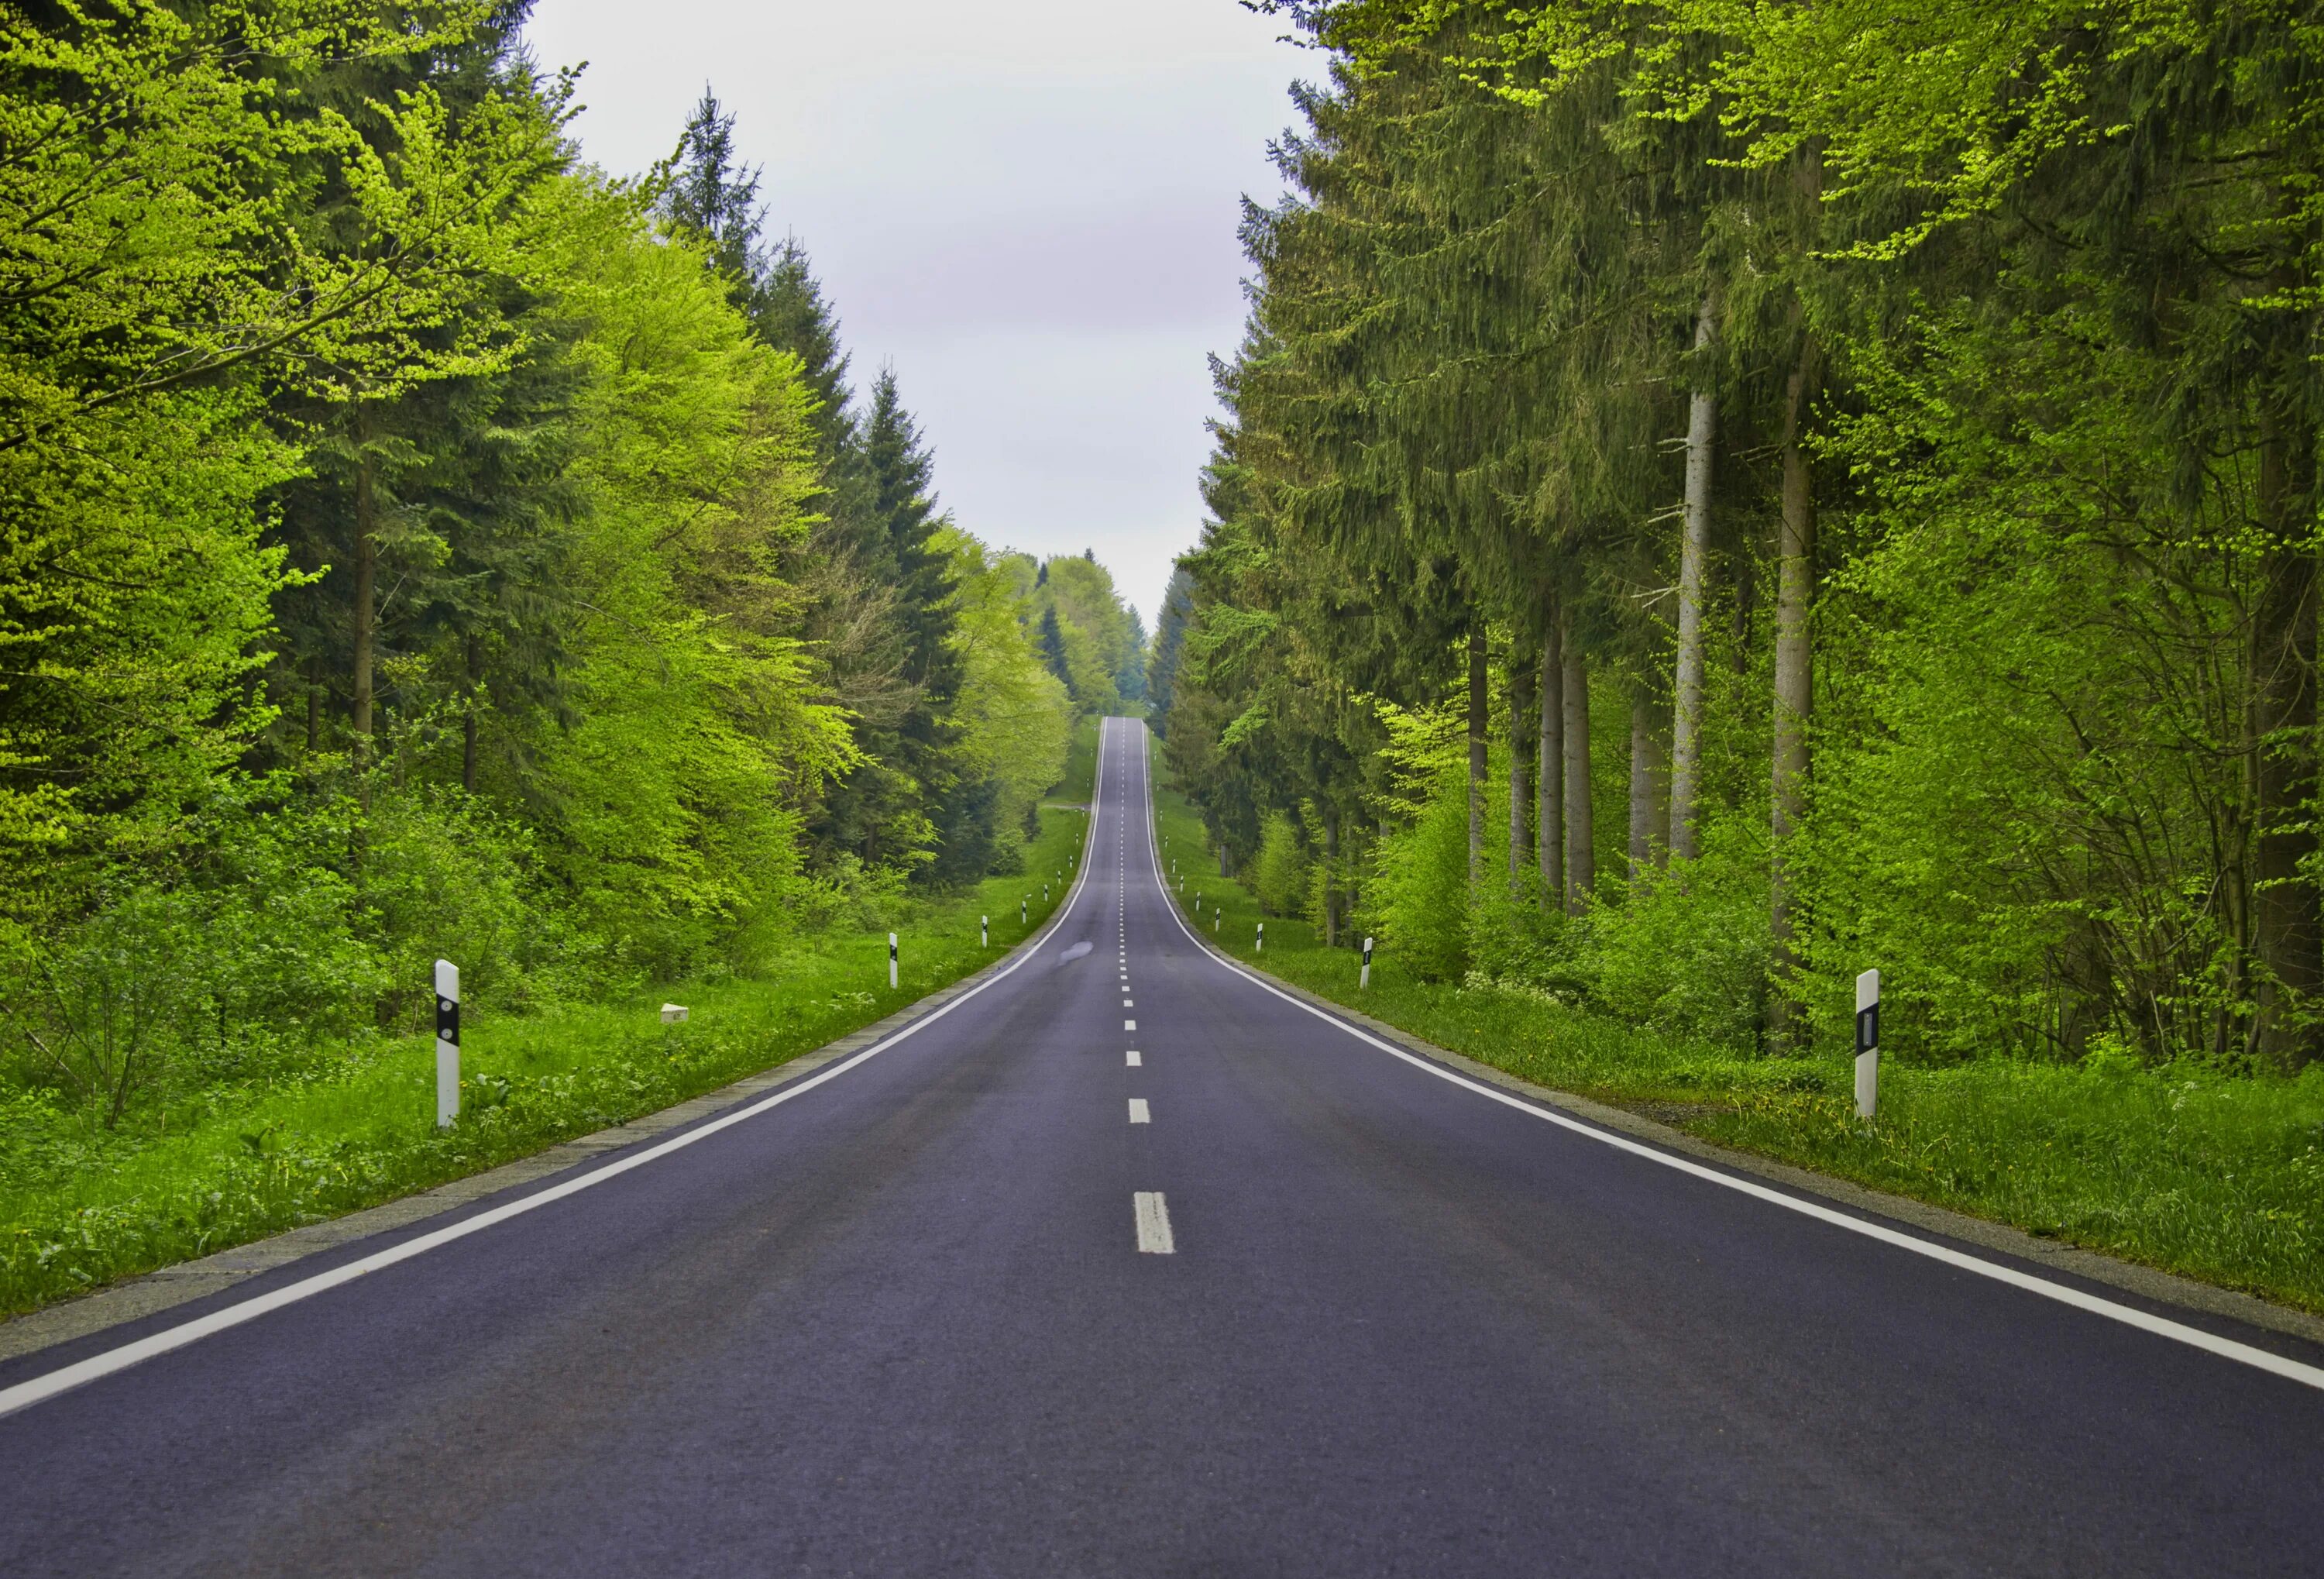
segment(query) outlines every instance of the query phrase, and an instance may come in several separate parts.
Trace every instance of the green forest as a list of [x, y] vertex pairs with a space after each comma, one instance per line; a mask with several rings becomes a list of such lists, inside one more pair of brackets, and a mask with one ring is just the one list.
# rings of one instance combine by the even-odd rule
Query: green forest
[[[1656, 1098], [1746, 1144], [2313, 1300], [2323, 1296], [2324, 961], [2317, 763], [2318, 448], [2324, 402], [2324, 21], [2279, 0], [1759, 5], [1721, 0], [1344, 0], [1279, 7], [1324, 72], [1273, 151], [1289, 195], [1244, 212], [1252, 302], [1241, 346], [1214, 372], [1224, 412], [1204, 481], [1209, 518], [1158, 615], [1149, 716], [1231, 903], [1282, 918], [1265, 959], [1350, 1002], [1365, 936], [1414, 1023], [1492, 1042], [1550, 1084]], [[1882, 972], [1881, 1043], [1907, 1083], [1886, 1140], [1849, 1128], [1844, 1089], [1858, 972]], [[2085, 1148], [2074, 1199], [2012, 1195], [2061, 1147]], [[2200, 1209], [2174, 1194], [2190, 1172], [2236, 1184]]]
[[[696, 1091], [862, 1023], [976, 965], [982, 915], [999, 951], [1039, 924], [1082, 824], [1067, 753], [1089, 716], [1139, 706], [1148, 638], [1093, 555], [1038, 560], [982, 543], [938, 507], [933, 457], [892, 369], [855, 369], [803, 245], [773, 239], [731, 116], [708, 91], [651, 172], [622, 179], [588, 165], [569, 133], [576, 82], [536, 69], [519, 42], [528, 5], [340, 0], [32, 4], [0, 8], [0, 1299], [11, 1306], [385, 1194]], [[476, 1076], [460, 1137], [432, 1136], [420, 1067], [437, 956], [459, 965]], [[600, 1011], [676, 983], [752, 998], [768, 1039], [657, 1024], [632, 1047]], [[906, 993], [888, 993], [880, 933], [907, 934]], [[383, 1080], [412, 1087], [382, 1110], [341, 1097]]]

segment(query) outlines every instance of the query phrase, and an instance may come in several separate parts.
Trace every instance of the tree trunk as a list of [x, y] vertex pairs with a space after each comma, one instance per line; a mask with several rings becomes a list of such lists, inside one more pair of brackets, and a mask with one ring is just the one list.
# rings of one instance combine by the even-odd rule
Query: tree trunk
[[1628, 856], [1633, 881], [1655, 864], [1660, 821], [1658, 815], [1664, 770], [1660, 740], [1655, 731], [1651, 700], [1643, 685], [1634, 690], [1631, 702]]
[[319, 676], [320, 661], [310, 660], [308, 668], [306, 692], [306, 750], [311, 755], [319, 746], [322, 686]]
[[2312, 506], [2312, 438], [2292, 437], [2282, 412], [2263, 416], [2258, 507], [2272, 542], [2252, 623], [2248, 759], [2255, 830], [2253, 866], [2252, 929], [2262, 977], [2256, 983], [2253, 1050], [2278, 1068], [2298, 1068], [2318, 1054], [2317, 1031], [2298, 1022], [2299, 1011], [2324, 987], [2324, 928], [2319, 928], [2318, 890], [2304, 870], [2316, 848], [2316, 835], [2306, 824], [2316, 789], [2315, 729], [2317, 721], [2318, 589], [2314, 557], [2301, 545]]
[[1481, 615], [1473, 622], [1468, 645], [1468, 778], [1469, 798], [1469, 874], [1472, 892], [1481, 882], [1489, 718], [1488, 641]]
[[1588, 674], [1585, 659], [1568, 616], [1571, 603], [1562, 603], [1562, 684], [1563, 712], [1563, 793], [1566, 840], [1566, 898], [1569, 913], [1579, 913], [1594, 890], [1594, 837], [1592, 822]]
[[1564, 826], [1563, 811], [1563, 704], [1561, 623], [1554, 602], [1545, 633], [1541, 662], [1536, 787], [1537, 803], [1536, 856], [1541, 880], [1541, 901], [1545, 906], [1563, 904], [1564, 862]]
[[1337, 882], [1339, 847], [1338, 812], [1327, 800], [1322, 809], [1324, 864], [1323, 920], [1324, 942], [1327, 948], [1339, 946], [1341, 898]]
[[482, 655], [480, 640], [471, 634], [466, 641], [466, 687], [467, 694], [465, 712], [462, 780], [464, 790], [472, 795], [476, 792], [478, 744], [477, 693], [482, 677]]
[[1804, 337], [1787, 383], [1782, 439], [1783, 464], [1775, 652], [1771, 798], [1771, 932], [1774, 948], [1775, 985], [1769, 1013], [1771, 1035], [1779, 1044], [1789, 1039], [1793, 1004], [1788, 984], [1797, 967], [1787, 845], [1805, 813], [1810, 767], [1809, 734], [1812, 706], [1812, 616], [1815, 583], [1815, 521], [1810, 463], [1803, 443], [1806, 417], [1819, 368], [1819, 348], [1812, 333]]
[[1534, 732], [1534, 673], [1530, 662], [1522, 655], [1513, 653], [1509, 671], [1510, 737], [1509, 834], [1508, 863], [1511, 897], [1520, 895], [1531, 853], [1528, 848], [1528, 736]]
[[355, 766], [367, 767], [374, 729], [374, 653], [376, 557], [374, 486], [371, 462], [366, 454], [358, 463], [355, 497], [354, 593], [352, 603], [352, 722]]
[[[1670, 804], [1670, 847], [1675, 855], [1691, 860], [1699, 854], [1696, 831], [1703, 700], [1703, 616], [1709, 540], [1716, 402], [1706, 372], [1697, 371], [1698, 386], [1691, 397], [1685, 460]], [[1700, 354], [1715, 343], [1716, 291], [1707, 291], [1699, 310], [1693, 344]]]

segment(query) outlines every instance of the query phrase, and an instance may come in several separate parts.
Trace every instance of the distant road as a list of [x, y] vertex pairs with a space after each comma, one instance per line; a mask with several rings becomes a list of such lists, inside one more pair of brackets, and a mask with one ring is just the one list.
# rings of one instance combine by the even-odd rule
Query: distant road
[[[2324, 1359], [2292, 1340], [2088, 1288], [2080, 1307], [2043, 1292], [2073, 1285], [1961, 1245], [1947, 1261], [1727, 1183], [1367, 1042], [1206, 953], [1165, 900], [1151, 843], [1142, 725], [1109, 721], [1084, 882], [1054, 930], [1013, 969], [898, 1039], [715, 1121], [688, 1145], [665, 1135], [550, 1181], [256, 1278], [229, 1294], [1, 1367], [0, 1574], [2324, 1574]], [[387, 1260], [321, 1288], [318, 1274]]]

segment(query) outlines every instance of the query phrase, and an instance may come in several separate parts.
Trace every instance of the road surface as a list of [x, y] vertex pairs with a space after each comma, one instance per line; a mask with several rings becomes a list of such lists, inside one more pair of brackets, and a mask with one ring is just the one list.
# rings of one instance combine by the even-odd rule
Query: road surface
[[2307, 1574], [2324, 1572], [2324, 1404], [2312, 1349], [2207, 1317], [2148, 1331], [2125, 1295], [2078, 1307], [1984, 1251], [1946, 1260], [1851, 1227], [1857, 1220], [1608, 1138], [1365, 1041], [1208, 955], [1166, 903], [1151, 842], [1142, 725], [1109, 721], [1085, 878], [1056, 928], [1001, 976], [895, 1041], [730, 1115], [466, 1211], [291, 1265], [217, 1297], [1, 1367], [0, 1574]]

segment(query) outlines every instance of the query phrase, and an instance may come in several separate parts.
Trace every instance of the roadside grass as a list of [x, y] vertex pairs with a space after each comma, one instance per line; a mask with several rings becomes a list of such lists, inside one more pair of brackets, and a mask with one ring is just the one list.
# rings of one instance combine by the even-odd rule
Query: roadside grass
[[[1186, 878], [1183, 908], [1201, 895], [1200, 931], [1235, 958], [1434, 1043], [1543, 1085], [1622, 1106], [1710, 1140], [2310, 1310], [2324, 1313], [2324, 1066], [2293, 1078], [2230, 1076], [2205, 1067], [2035, 1064], [2002, 1057], [1934, 1068], [1883, 1057], [1879, 1116], [1868, 1125], [1853, 1117], [1852, 1048], [1803, 1057], [1750, 1057], [1666, 1037], [1526, 991], [1415, 981], [1388, 953], [1376, 951], [1370, 991], [1359, 990], [1359, 956], [1351, 947], [1325, 948], [1307, 921], [1265, 916], [1240, 884], [1219, 878], [1198, 817], [1182, 796], [1157, 782], [1157, 827]], [[1260, 919], [1266, 919], [1265, 950], [1253, 947]]]
[[[317, 1061], [318, 1077], [263, 1088], [221, 1087], [208, 1093], [193, 1122], [166, 1134], [108, 1134], [83, 1118], [0, 1098], [0, 1312], [19, 1313], [130, 1276], [407, 1195], [656, 1111], [816, 1049], [983, 966], [1038, 930], [1065, 895], [1060, 883], [1045, 901], [1040, 882], [1080, 850], [1088, 817], [1082, 810], [1047, 808], [1022, 874], [987, 879], [973, 891], [914, 906], [899, 925], [899, 986], [888, 988], [885, 929], [808, 935], [765, 975], [662, 986], [635, 997], [463, 1026], [463, 1116], [448, 1131], [435, 1129], [432, 1037], [381, 1038]], [[1084, 763], [1052, 792], [1087, 802], [1091, 794]], [[690, 1020], [666, 1027], [658, 1013], [665, 998], [686, 1002]], [[979, 916], [991, 916], [991, 946], [979, 946]]]

